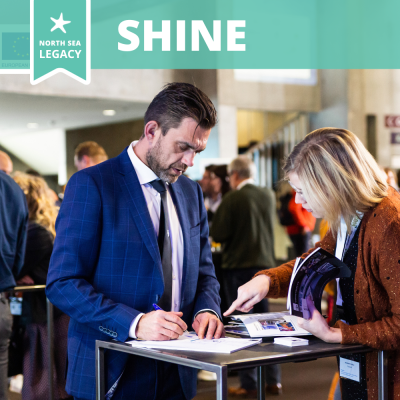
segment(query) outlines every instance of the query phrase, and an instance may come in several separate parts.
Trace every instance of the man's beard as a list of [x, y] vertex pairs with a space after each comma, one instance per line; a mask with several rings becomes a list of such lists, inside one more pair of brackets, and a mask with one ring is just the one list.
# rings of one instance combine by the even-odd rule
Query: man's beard
[[179, 176], [172, 174], [170, 169], [175, 168], [180, 170], [184, 173], [188, 167], [187, 165], [179, 162], [166, 166], [163, 163], [164, 155], [161, 144], [162, 140], [160, 139], [157, 143], [153, 149], [149, 149], [146, 154], [146, 161], [149, 167], [159, 178], [165, 182], [170, 183], [175, 183]]

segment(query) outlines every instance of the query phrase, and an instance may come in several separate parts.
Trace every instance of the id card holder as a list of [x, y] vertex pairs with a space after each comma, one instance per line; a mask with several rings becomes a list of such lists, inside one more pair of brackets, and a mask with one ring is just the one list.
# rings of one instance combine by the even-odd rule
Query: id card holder
[[17, 316], [21, 316], [22, 314], [22, 304], [23, 298], [21, 297], [10, 297], [10, 311], [12, 315]]
[[349, 379], [358, 382], [360, 382], [360, 370], [361, 372], [360, 362], [355, 361], [340, 357], [339, 356], [339, 361], [340, 377], [343, 378]]

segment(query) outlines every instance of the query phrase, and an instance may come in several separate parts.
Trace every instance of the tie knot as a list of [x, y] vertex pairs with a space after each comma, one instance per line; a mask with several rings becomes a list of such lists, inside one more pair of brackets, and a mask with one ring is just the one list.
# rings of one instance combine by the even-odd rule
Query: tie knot
[[166, 187], [164, 182], [162, 180], [158, 179], [156, 180], [152, 180], [154, 181], [149, 182], [158, 193], [164, 193], [166, 191]]

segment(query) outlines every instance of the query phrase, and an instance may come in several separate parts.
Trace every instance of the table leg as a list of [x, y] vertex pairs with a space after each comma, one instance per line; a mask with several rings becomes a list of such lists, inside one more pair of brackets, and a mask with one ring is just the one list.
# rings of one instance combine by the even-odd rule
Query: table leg
[[47, 318], [47, 322], [48, 344], [48, 364], [49, 374], [48, 378], [49, 384], [49, 400], [54, 400], [54, 382], [53, 378], [54, 366], [54, 311], [52, 303], [46, 297]]
[[378, 399], [381, 400], [387, 400], [388, 396], [387, 373], [387, 355], [385, 351], [381, 350], [382, 351], [378, 351]]
[[258, 366], [257, 369], [257, 399], [260, 400], [265, 400], [265, 391], [266, 381], [265, 366]]
[[225, 366], [220, 366], [219, 370], [217, 373], [217, 396], [216, 400], [226, 400], [227, 398], [227, 367]]
[[104, 368], [104, 348], [98, 347], [96, 344], [96, 399], [99, 400], [104, 400], [105, 396], [105, 382], [104, 377], [105, 379]]

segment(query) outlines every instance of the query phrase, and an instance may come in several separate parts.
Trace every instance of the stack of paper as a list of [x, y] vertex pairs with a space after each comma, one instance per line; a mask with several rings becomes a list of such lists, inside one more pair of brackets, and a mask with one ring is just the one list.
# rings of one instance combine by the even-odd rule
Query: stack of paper
[[199, 339], [195, 333], [186, 332], [176, 340], [162, 341], [148, 341], [136, 340], [125, 342], [134, 347], [157, 349], [182, 350], [193, 351], [219, 353], [232, 353], [261, 343], [262, 339], [249, 339], [227, 338], [213, 339], [209, 340], [205, 339]]
[[274, 343], [277, 344], [293, 347], [295, 346], [299, 346], [308, 345], [308, 343], [309, 343], [307, 339], [298, 338], [294, 337], [280, 337], [274, 339]]

